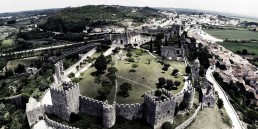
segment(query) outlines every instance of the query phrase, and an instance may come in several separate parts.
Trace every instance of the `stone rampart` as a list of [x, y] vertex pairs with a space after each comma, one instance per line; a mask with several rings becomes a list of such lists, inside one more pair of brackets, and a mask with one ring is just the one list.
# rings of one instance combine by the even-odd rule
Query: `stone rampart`
[[102, 115], [103, 119], [103, 126], [106, 128], [110, 128], [115, 124], [116, 118], [116, 107], [115, 103], [112, 105], [110, 105], [106, 103], [103, 105], [103, 117]]
[[46, 114], [44, 117], [44, 119], [47, 125], [56, 129], [80, 129], [78, 128], [73, 127], [66, 125], [62, 125], [64, 124], [59, 123], [48, 118]]
[[188, 126], [195, 120], [198, 113], [201, 108], [201, 104], [200, 104], [192, 116], [183, 123], [175, 128], [176, 129], [184, 129]]
[[103, 106], [105, 102], [100, 101], [92, 98], [81, 96], [79, 98], [80, 107], [79, 109], [80, 113], [82, 113], [95, 116], [102, 117], [103, 115]]
[[135, 103], [137, 104], [116, 104], [116, 115], [121, 116], [124, 118], [125, 118], [129, 120], [133, 120], [137, 118], [142, 118], [143, 110], [143, 104]]

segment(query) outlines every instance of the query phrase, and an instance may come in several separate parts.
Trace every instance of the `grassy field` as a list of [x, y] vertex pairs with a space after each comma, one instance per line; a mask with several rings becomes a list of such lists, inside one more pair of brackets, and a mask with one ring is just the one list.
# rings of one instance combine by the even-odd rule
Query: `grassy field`
[[246, 43], [240, 43], [224, 42], [220, 42], [219, 44], [230, 50], [234, 52], [238, 51], [242, 51], [244, 49], [248, 50], [248, 53], [253, 53], [257, 55], [258, 55], [258, 42]]
[[[184, 85], [183, 78], [183, 76], [178, 76], [176, 79], [175, 77], [171, 75], [172, 71], [170, 68], [169, 70], [164, 72], [162, 69], [164, 67], [160, 63], [156, 62], [154, 58], [146, 52], [141, 55], [136, 55], [136, 50], [135, 50], [131, 52], [133, 55], [134, 60], [135, 58], [135, 63], [129, 63], [128, 61], [122, 60], [116, 60], [116, 57], [112, 56], [114, 65], [118, 70], [117, 76], [117, 84], [118, 88], [117, 91], [119, 91], [119, 86], [124, 83], [127, 82], [131, 84], [132, 84], [132, 91], [128, 91], [130, 92], [130, 96], [125, 98], [118, 95], [117, 94], [116, 101], [118, 103], [142, 103], [143, 101], [143, 94], [146, 92], [157, 88], [158, 78], [161, 77], [175, 81], [177, 80], [181, 82], [181, 84], [178, 88], [177, 90], [172, 90], [170, 91], [174, 94], [180, 92]], [[97, 93], [97, 89], [101, 87], [101, 84], [98, 84], [94, 82], [95, 77], [91, 75], [91, 73], [96, 71], [95, 67], [91, 67], [91, 68], [84, 72], [83, 79], [79, 82], [80, 86], [80, 91], [82, 95], [94, 98], [98, 98], [99, 94]], [[110, 103], [114, 101], [115, 91], [115, 87], [113, 87], [112, 91], [107, 97], [107, 99]], [[129, 70], [133, 69], [131, 64], [138, 64], [138, 68], [135, 68], [136, 72], [130, 72]], [[174, 66], [183, 67], [177, 65], [181, 65], [181, 62], [179, 63], [174, 62], [173, 66]], [[151, 59], [152, 60], [150, 64], [148, 64], [147, 59]], [[124, 55], [128, 52], [125, 49], [122, 54]], [[140, 58], [138, 63], [137, 58]], [[103, 78], [106, 75], [102, 75]]]
[[31, 58], [27, 58], [14, 60], [9, 61], [7, 64], [8, 69], [12, 68], [10, 69], [12, 69], [16, 68], [18, 64], [26, 65], [24, 66], [26, 67], [31, 66], [29, 65], [41, 57], [29, 57]]
[[224, 39], [226, 38], [236, 40], [249, 40], [253, 39], [258, 40], [258, 32], [250, 31], [233, 30], [226, 30], [214, 29], [210, 29], [208, 30], [203, 30], [206, 32], [211, 35], [216, 37], [220, 39]]
[[[224, 118], [229, 119], [224, 109], [220, 110], [216, 104], [214, 108], [205, 108], [202, 110], [200, 110], [195, 121], [192, 123], [191, 124], [187, 129], [207, 129], [208, 126], [209, 128], [210, 129], [230, 129], [229, 125], [225, 124], [223, 121]], [[220, 112], [224, 112], [223, 114]]]

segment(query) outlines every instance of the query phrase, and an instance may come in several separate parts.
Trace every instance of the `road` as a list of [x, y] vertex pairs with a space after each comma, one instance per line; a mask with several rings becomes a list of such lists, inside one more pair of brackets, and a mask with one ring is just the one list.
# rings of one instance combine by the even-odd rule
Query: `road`
[[206, 77], [208, 81], [210, 81], [213, 85], [215, 89], [218, 93], [219, 99], [220, 97], [223, 101], [224, 105], [224, 107], [232, 122], [233, 127], [231, 128], [236, 129], [246, 129], [243, 127], [238, 115], [237, 114], [235, 110], [229, 101], [227, 96], [223, 89], [221, 87], [214, 78], [212, 74], [214, 70], [210, 67], [207, 71], [206, 73]]

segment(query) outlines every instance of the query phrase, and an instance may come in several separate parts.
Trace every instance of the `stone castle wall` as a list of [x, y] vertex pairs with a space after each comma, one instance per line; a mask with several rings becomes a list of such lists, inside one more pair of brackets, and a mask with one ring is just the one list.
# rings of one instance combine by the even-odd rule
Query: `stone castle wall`
[[201, 108], [201, 103], [198, 108], [196, 110], [192, 116], [183, 123], [175, 128], [176, 129], [184, 129], [188, 126], [195, 120], [197, 115]]
[[78, 98], [80, 99], [79, 103], [80, 107], [79, 109], [80, 113], [82, 113], [95, 116], [102, 117], [103, 115], [103, 108], [104, 102], [91, 98], [87, 97], [81, 96]]
[[168, 121], [172, 123], [173, 121], [176, 104], [176, 99], [169, 91], [162, 89], [161, 92], [167, 97], [163, 99], [158, 101], [157, 101], [150, 96], [155, 96], [155, 91], [152, 91], [145, 93], [144, 100], [145, 107], [144, 109], [145, 117], [147, 121], [152, 127], [156, 129], [161, 127], [163, 123]]
[[143, 112], [143, 104], [142, 104], [136, 103], [138, 104], [116, 104], [116, 115], [121, 116], [126, 119], [131, 120], [133, 120], [137, 118], [142, 118], [143, 114], [142, 116]]
[[65, 125], [62, 124], [57, 122], [50, 119], [45, 115], [44, 118], [45, 121], [48, 126], [53, 127], [56, 129], [80, 129], [78, 128], [77, 128]]
[[26, 114], [28, 121], [29, 125], [32, 126], [32, 125], [37, 123], [38, 122], [40, 117], [44, 118], [43, 117], [44, 113], [44, 107], [42, 106], [38, 106], [40, 107], [36, 107], [32, 110], [26, 110]]

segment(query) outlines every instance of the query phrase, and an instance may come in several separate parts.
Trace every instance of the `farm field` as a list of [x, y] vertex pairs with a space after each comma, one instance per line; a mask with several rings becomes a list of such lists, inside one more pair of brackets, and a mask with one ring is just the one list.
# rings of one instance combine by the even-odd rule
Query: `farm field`
[[253, 53], [257, 55], [258, 55], [258, 42], [245, 43], [241, 43], [225, 42], [219, 42], [218, 44], [222, 45], [223, 46], [227, 49], [231, 50], [232, 52], [241, 51], [244, 49], [246, 49], [248, 52], [249, 53], [253, 54], [251, 53]]
[[[112, 61], [114, 65], [118, 70], [117, 75], [117, 92], [119, 92], [120, 88], [119, 88], [121, 84], [128, 82], [132, 85], [132, 91], [129, 91], [129, 97], [124, 98], [124, 97], [117, 95], [116, 100], [117, 103], [129, 104], [136, 103], [142, 103], [143, 101], [143, 96], [145, 92], [156, 89], [157, 87], [156, 83], [158, 83], [158, 78], [163, 77], [166, 79], [170, 79], [174, 81], [179, 81], [182, 83], [175, 90], [171, 90], [171, 93], [175, 94], [181, 91], [184, 85], [183, 78], [184, 80], [183, 76], [179, 75], [175, 77], [171, 75], [172, 71], [170, 68], [167, 72], [162, 70], [163, 66], [159, 63], [150, 55], [146, 52], [142, 52], [141, 54], [137, 54], [139, 50], [134, 50], [130, 52], [134, 55], [132, 57], [133, 59], [134, 57], [135, 61], [134, 63], [130, 63], [122, 58], [122, 60], [118, 59], [116, 60], [117, 57], [114, 55], [112, 55]], [[90, 74], [96, 71], [95, 67], [91, 67], [91, 68], [84, 72], [84, 75], [80, 78], [84, 78], [79, 82], [81, 95], [90, 97], [94, 98], [98, 98], [99, 96], [98, 92], [97, 91], [101, 86], [101, 84], [99, 84], [95, 83], [95, 77]], [[115, 85], [112, 89], [111, 93], [107, 96], [107, 99], [110, 103], [114, 101], [115, 91]], [[132, 68], [132, 64], [138, 64], [137, 68]], [[128, 52], [124, 49], [122, 55], [124, 55]], [[177, 66], [182, 64], [180, 63], [176, 63], [172, 66]], [[105, 75], [102, 75], [101, 80], [105, 80]], [[147, 59], [151, 59], [152, 60], [150, 64], [148, 63]], [[129, 71], [133, 69], [135, 70], [135, 72], [131, 72]], [[139, 59], [139, 63], [138, 61], [137, 59]]]
[[253, 39], [258, 40], [258, 32], [250, 31], [233, 30], [226, 30], [214, 29], [211, 29], [207, 30], [203, 30], [207, 33], [211, 35], [220, 39], [224, 39], [226, 38], [234, 40], [249, 40]]
[[14, 60], [9, 61], [7, 64], [8, 69], [13, 69], [17, 67], [19, 63], [20, 64], [25, 65], [25, 67], [29, 67], [31, 63], [32, 63], [41, 57], [29, 57], [31, 58], [27, 58]]

